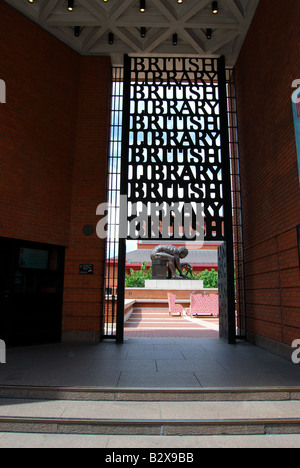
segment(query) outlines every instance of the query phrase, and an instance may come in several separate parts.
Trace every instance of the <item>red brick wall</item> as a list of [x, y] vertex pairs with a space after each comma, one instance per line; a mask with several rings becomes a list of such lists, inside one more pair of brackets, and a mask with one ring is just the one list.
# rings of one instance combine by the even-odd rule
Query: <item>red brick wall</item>
[[[74, 336], [79, 331], [88, 333], [84, 336], [99, 336], [102, 303], [103, 269], [103, 243], [94, 235], [86, 238], [82, 232], [83, 226], [89, 224], [96, 228], [96, 207], [106, 199], [106, 169], [108, 148], [109, 103], [111, 66], [110, 59], [97, 57], [81, 57], [73, 51], [12, 8], [0, 0], [0, 79], [5, 80], [7, 87], [7, 104], [0, 104], [0, 236], [66, 246], [63, 322], [63, 337]], [[80, 263], [94, 263], [95, 275], [83, 277], [79, 275]]]
[[242, 193], [245, 251], [246, 297], [247, 307], [247, 329], [250, 334], [264, 337], [290, 346], [293, 339], [300, 338], [300, 275], [297, 245], [296, 227], [300, 222], [300, 195], [294, 129], [293, 124], [291, 98], [293, 80], [300, 78], [299, 65], [300, 48], [298, 22], [294, 20], [300, 16], [300, 4], [295, 2], [287, 8], [286, 2], [279, 0], [261, 0], [256, 14], [236, 66], [236, 75], [240, 145]]
[[[92, 225], [95, 229], [100, 217], [96, 217], [96, 207], [106, 199], [106, 178], [108, 142], [111, 66], [110, 59], [93, 57], [91, 58], [82, 58], [81, 63], [79, 89], [78, 114], [76, 129], [71, 214], [70, 237], [69, 247], [66, 253], [66, 267], [64, 305], [63, 336], [74, 338], [77, 332], [86, 332], [86, 336], [94, 336], [98, 339], [101, 326], [103, 293], [104, 244], [97, 236], [95, 230], [92, 236], [84, 236], [82, 230], [85, 225]], [[79, 264], [94, 264], [94, 275], [83, 276], [79, 274]]]
[[0, 104], [0, 126], [1, 130], [0, 147], [0, 236], [63, 245], [67, 244], [69, 231], [73, 152], [76, 115], [78, 80], [77, 70], [80, 62], [79, 56], [1, 0], [0, 2], [1, 27], [0, 32], [0, 78], [6, 82], [7, 92], [7, 104]]

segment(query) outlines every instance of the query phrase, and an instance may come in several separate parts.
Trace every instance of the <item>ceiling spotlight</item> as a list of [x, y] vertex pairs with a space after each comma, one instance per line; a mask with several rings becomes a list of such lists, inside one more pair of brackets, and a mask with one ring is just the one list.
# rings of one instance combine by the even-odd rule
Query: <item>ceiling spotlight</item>
[[210, 40], [212, 37], [212, 29], [207, 29], [206, 32], [207, 39]]
[[74, 33], [75, 37], [79, 37], [81, 32], [81, 28], [80, 26], [76, 26], [74, 30]]
[[114, 35], [113, 33], [109, 33], [108, 39], [108, 43], [111, 45], [113, 45], [114, 41]]
[[146, 27], [141, 27], [140, 31], [142, 39], [143, 38], [147, 37], [146, 36]]
[[69, 11], [73, 11], [74, 7], [74, 0], [68, 0], [68, 9]]
[[143, 13], [146, 11], [146, 1], [144, 0], [140, 0], [140, 12]]
[[29, 3], [34, 3], [34, 0], [28, 0]]
[[173, 45], [176, 46], [178, 45], [178, 35], [175, 33], [173, 36]]
[[212, 13], [214, 14], [218, 14], [219, 11], [218, 6], [218, 1], [213, 1], [212, 4]]
[[177, 0], [178, 4], [182, 4], [183, 2], [183, 0]]

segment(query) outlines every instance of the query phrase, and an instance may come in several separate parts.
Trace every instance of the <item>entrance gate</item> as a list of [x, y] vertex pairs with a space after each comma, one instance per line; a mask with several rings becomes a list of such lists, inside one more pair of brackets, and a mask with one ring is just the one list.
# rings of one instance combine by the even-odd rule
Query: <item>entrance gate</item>
[[[126, 239], [152, 239], [173, 242], [177, 240], [199, 240], [199, 236], [206, 241], [220, 241], [224, 243], [220, 251], [221, 307], [226, 303], [226, 313], [220, 313], [220, 336], [230, 343], [235, 343], [235, 306], [233, 236], [229, 138], [228, 130], [225, 58], [130, 58], [126, 55], [124, 71], [123, 135], [122, 143], [121, 194], [127, 205], [121, 209], [120, 227], [127, 223], [126, 235], [120, 236], [118, 261], [117, 326], [116, 336], [117, 342], [123, 342], [124, 324], [124, 306]], [[159, 229], [157, 225], [163, 221], [167, 211], [171, 215], [170, 224], [174, 226], [166, 235], [166, 229]], [[182, 227], [185, 223], [184, 208], [189, 205], [189, 229], [175, 230], [173, 221]], [[202, 216], [203, 226], [199, 225], [199, 212]], [[182, 216], [181, 223], [174, 218]], [[124, 222], [124, 210], [128, 214]]]

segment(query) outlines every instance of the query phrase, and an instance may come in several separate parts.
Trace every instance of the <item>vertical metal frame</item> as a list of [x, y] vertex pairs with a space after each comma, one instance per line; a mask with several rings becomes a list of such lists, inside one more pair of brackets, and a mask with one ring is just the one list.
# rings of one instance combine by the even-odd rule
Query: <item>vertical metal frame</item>
[[227, 324], [223, 323], [223, 328], [227, 326], [226, 335], [221, 337], [226, 339], [230, 344], [234, 344], [236, 340], [235, 296], [234, 263], [233, 228], [233, 216], [232, 197], [231, 174], [230, 155], [229, 136], [229, 126], [227, 108], [227, 99], [225, 57], [223, 56], [218, 59], [218, 76], [219, 88], [220, 110], [220, 122], [222, 149], [222, 160], [224, 192], [224, 216], [225, 220], [224, 227], [226, 246], [227, 302], [228, 309], [227, 312]]
[[109, 154], [108, 170], [107, 199], [109, 204], [108, 213], [108, 220], [107, 235], [104, 258], [105, 266], [105, 292], [104, 290], [105, 297], [104, 310], [101, 327], [103, 339], [116, 339], [117, 307], [117, 292], [118, 258], [118, 238], [117, 236], [119, 219], [118, 218], [121, 171], [121, 154], [120, 149], [122, 142], [122, 128], [123, 88], [123, 67], [113, 67], [112, 72], [111, 114]]
[[[122, 132], [123, 136], [122, 145], [121, 174], [120, 196], [127, 196], [128, 188], [128, 158], [129, 136], [129, 119], [130, 99], [131, 67], [130, 58], [126, 55], [124, 58], [124, 81], [123, 88], [124, 92], [123, 99], [123, 128]], [[117, 303], [117, 321], [116, 340], [119, 345], [124, 342], [124, 314], [125, 292], [126, 257], [126, 239], [120, 237], [119, 242], [118, 271]], [[124, 217], [124, 213], [120, 213], [120, 225]]]
[[232, 193], [233, 213], [233, 227], [235, 266], [236, 312], [236, 323], [237, 337], [244, 340], [246, 336], [246, 299], [245, 278], [244, 255], [244, 246], [243, 225], [242, 206], [240, 168], [239, 140], [238, 131], [237, 105], [236, 98], [235, 77], [233, 69], [227, 69], [228, 113], [230, 145]]

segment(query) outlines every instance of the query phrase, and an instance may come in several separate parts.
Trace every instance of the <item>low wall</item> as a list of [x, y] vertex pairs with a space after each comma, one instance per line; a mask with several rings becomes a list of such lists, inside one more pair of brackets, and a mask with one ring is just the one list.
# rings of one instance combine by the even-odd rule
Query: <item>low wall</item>
[[[150, 300], [150, 298], [153, 302], [164, 301], [168, 301], [168, 293], [176, 294], [177, 300], [190, 301], [190, 295], [196, 290], [178, 290], [174, 289], [166, 290], [155, 289], [137, 288], [125, 288], [125, 299], [130, 300]], [[213, 294], [218, 295], [218, 289], [212, 289], [202, 288], [197, 290], [197, 292], [208, 294]]]
[[191, 279], [179, 280], [174, 279], [168, 280], [169, 279], [164, 280], [158, 279], [160, 280], [151, 279], [153, 280], [145, 280], [145, 289], [152, 290], [175, 290], [179, 291], [181, 290], [185, 290], [193, 292], [194, 291], [198, 291], [203, 289], [203, 281], [199, 280], [189, 280]]
[[[127, 299], [126, 301], [125, 299], [124, 312], [124, 321], [126, 322], [129, 318], [132, 313], [136, 303], [136, 301], [132, 299]], [[106, 302], [108, 302], [108, 310], [105, 321], [107, 323], [112, 323], [112, 300], [110, 297], [106, 297]], [[115, 320], [116, 318], [116, 313], [117, 301], [115, 301]]]

